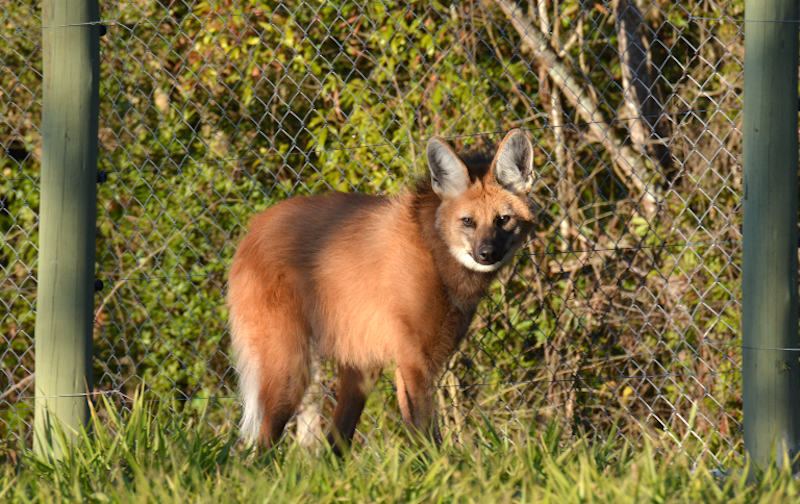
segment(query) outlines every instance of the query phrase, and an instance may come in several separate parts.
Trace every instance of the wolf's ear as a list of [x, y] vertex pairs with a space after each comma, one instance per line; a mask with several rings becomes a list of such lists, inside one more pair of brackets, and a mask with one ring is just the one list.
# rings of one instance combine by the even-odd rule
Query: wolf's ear
[[516, 193], [528, 193], [532, 188], [534, 179], [533, 174], [533, 145], [527, 132], [519, 129], [513, 129], [507, 133], [499, 147], [493, 163], [493, 175], [498, 184], [510, 191]]
[[441, 199], [450, 199], [458, 197], [466, 191], [469, 186], [469, 174], [467, 168], [456, 153], [445, 141], [438, 137], [432, 137], [427, 144], [427, 159], [432, 179], [432, 189]]

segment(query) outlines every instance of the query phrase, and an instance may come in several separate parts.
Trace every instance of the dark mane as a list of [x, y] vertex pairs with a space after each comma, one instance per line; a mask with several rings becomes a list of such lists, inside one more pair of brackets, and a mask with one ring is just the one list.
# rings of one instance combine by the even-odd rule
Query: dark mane
[[469, 172], [471, 181], [473, 182], [480, 179], [483, 179], [490, 167], [493, 159], [493, 153], [486, 151], [464, 151], [458, 155], [467, 167]]
[[429, 173], [427, 173], [423, 176], [413, 175], [409, 178], [408, 185], [412, 194], [419, 196], [425, 194], [429, 193], [433, 193]]
[[[469, 172], [471, 182], [481, 179], [485, 176], [491, 166], [494, 155], [493, 151], [479, 150], [477, 151], [464, 151], [458, 154], [460, 159], [464, 162]], [[418, 195], [427, 192], [432, 192], [429, 171], [422, 176], [414, 175], [410, 178], [408, 186], [411, 188], [411, 192]]]

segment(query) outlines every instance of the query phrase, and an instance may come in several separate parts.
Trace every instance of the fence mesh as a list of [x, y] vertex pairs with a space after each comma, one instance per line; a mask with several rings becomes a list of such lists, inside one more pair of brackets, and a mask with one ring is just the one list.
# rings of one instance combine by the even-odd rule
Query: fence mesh
[[[465, 342], [448, 363], [436, 393], [443, 430], [462, 435], [487, 420], [503, 433], [555, 421], [571, 430], [607, 434], [614, 424], [625, 439], [664, 438], [718, 455], [737, 450], [741, 442], [740, 229], [743, 1], [615, 0], [611, 2], [558, 1], [369, 2], [132, 0], [102, 2], [101, 17], [108, 30], [102, 39], [97, 251], [97, 277], [105, 286], [97, 295], [94, 368], [96, 389], [125, 404], [135, 387], [143, 385], [146, 397], [188, 414], [201, 414], [218, 429], [235, 428], [240, 414], [228, 338], [224, 300], [226, 270], [252, 215], [286, 198], [335, 190], [394, 195], [414, 176], [425, 176], [424, 144], [432, 134], [444, 136], [459, 149], [490, 149], [510, 127], [526, 128], [535, 140], [537, 181], [531, 194], [543, 210], [537, 231], [487, 294]], [[41, 151], [41, 1], [12, 0], [1, 5], [0, 141], [6, 152], [0, 163], [0, 288], [3, 367], [0, 373], [0, 432], [30, 437], [33, 408], [38, 192]], [[290, 434], [308, 441], [325, 429], [337, 396], [333, 365], [321, 362]], [[357, 439], [368, 440], [376, 429], [395, 429], [398, 416], [392, 382], [385, 374], [368, 404]]]

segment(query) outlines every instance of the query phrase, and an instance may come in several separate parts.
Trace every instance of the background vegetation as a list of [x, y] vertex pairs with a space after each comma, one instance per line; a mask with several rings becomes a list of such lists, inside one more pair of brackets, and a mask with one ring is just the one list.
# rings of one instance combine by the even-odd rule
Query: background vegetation
[[[739, 317], [741, 61], [743, 1], [590, 2], [543, 0], [516, 8], [508, 1], [327, 3], [317, 2], [133, 0], [103, 3], [101, 15], [110, 28], [102, 43], [100, 169], [105, 173], [98, 189], [98, 278], [105, 283], [97, 298], [95, 387], [125, 405], [136, 385], [145, 385], [146, 396], [193, 416], [204, 410], [211, 426], [229, 433], [239, 416], [225, 324], [224, 289], [226, 269], [251, 216], [287, 197], [333, 190], [395, 195], [413, 175], [425, 176], [424, 145], [430, 134], [446, 135], [458, 149], [490, 148], [510, 127], [526, 127], [536, 139], [538, 181], [532, 193], [544, 212], [536, 234], [484, 301], [471, 333], [441, 379], [438, 399], [445, 431], [464, 437], [486, 418], [502, 433], [535, 431], [554, 421], [570, 432], [607, 433], [613, 423], [627, 440], [667, 439], [719, 454], [738, 448], [741, 417]], [[7, 153], [0, 161], [0, 283], [2, 350], [0, 432], [23, 432], [31, 418], [35, 361], [33, 348], [41, 105], [40, 7], [36, 0], [14, 0], [0, 8], [0, 43], [5, 47], [0, 78], [0, 139]], [[336, 386], [331, 365], [321, 364], [294, 433], [302, 439], [323, 429], [334, 403]], [[361, 438], [396, 428], [392, 384], [385, 378], [369, 403]], [[633, 60], [638, 46], [650, 55], [639, 65]]]

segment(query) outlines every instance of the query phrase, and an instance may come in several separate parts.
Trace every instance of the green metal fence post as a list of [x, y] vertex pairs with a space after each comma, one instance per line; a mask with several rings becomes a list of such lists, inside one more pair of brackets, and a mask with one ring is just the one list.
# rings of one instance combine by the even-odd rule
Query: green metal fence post
[[58, 456], [63, 448], [53, 443], [52, 428], [57, 422], [64, 426], [68, 437], [86, 423], [89, 417], [87, 390], [92, 388], [92, 344], [94, 297], [99, 81], [99, 2], [95, 0], [44, 0], [42, 17], [44, 62], [43, 69], [42, 159], [37, 304], [35, 335], [35, 448], [40, 454], [51, 444]]
[[743, 203], [743, 258], [742, 303], [744, 437], [746, 451], [756, 465], [763, 466], [769, 462], [772, 449], [777, 445], [777, 459], [780, 466], [785, 453], [792, 457], [798, 453], [800, 440], [800, 369], [797, 352], [780, 349], [798, 349], [798, 104], [798, 21], [800, 3], [796, 0], [746, 0], [745, 5], [745, 37], [743, 151], [744, 186]]

